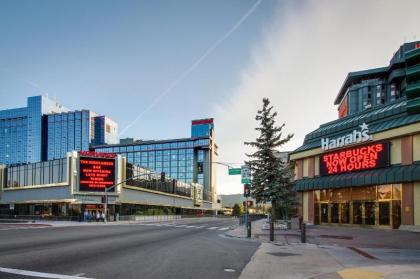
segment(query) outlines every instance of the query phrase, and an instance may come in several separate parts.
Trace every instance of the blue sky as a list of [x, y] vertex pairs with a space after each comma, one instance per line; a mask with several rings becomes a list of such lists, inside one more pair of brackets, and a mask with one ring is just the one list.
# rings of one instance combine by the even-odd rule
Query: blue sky
[[[419, 0], [381, 0], [379, 6], [377, 0], [332, 1], [328, 0], [263, 0], [250, 16], [200, 64], [123, 135], [145, 139], [188, 137], [190, 133], [190, 121], [195, 118], [215, 117], [216, 141], [219, 146], [219, 161], [233, 163], [238, 167], [246, 158], [244, 154], [252, 151], [242, 143], [255, 139], [255, 114], [260, 107], [262, 98], [269, 97], [278, 113], [278, 122], [286, 122], [285, 133], [295, 133], [294, 138], [280, 150], [292, 150], [302, 144], [305, 134], [315, 129], [321, 124], [337, 118], [337, 109], [332, 103], [348, 72], [388, 65], [391, 56], [403, 42], [420, 39]], [[0, 108], [24, 106], [28, 96], [46, 93], [71, 109], [87, 108], [111, 117], [119, 123], [121, 129], [127, 126], [225, 34], [253, 7], [257, 0], [77, 1], [14, 1], [1, 0], [0, 8]], [[243, 191], [238, 176], [228, 176], [226, 168], [220, 167], [217, 171], [219, 193], [239, 193]]]
[[[251, 8], [256, 0], [208, 1], [191, 1], [1, 1], [0, 8], [0, 95], [5, 96], [0, 107], [12, 107], [24, 105], [27, 96], [47, 93], [64, 105], [74, 109], [87, 108], [109, 116], [118, 122], [122, 130], [186, 69], [195, 61]], [[147, 139], [189, 136], [190, 120], [195, 118], [212, 117], [212, 104], [221, 103], [230, 95], [229, 89], [239, 81], [239, 71], [247, 64], [250, 48], [256, 41], [261, 40], [261, 29], [271, 21], [276, 1], [265, 0], [255, 11], [235, 32], [216, 49], [186, 78], [181, 82], [123, 135]]]

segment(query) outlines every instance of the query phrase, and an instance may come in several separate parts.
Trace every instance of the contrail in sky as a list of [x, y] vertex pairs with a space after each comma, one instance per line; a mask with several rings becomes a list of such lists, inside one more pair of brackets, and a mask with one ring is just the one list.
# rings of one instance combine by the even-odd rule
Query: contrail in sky
[[150, 110], [165, 96], [169, 93], [182, 81], [202, 63], [210, 54], [234, 32], [238, 29], [241, 25], [257, 8], [263, 0], [258, 0], [231, 28], [205, 51], [202, 56], [197, 59], [194, 63], [183, 72], [165, 89], [150, 103], [148, 107], [141, 112], [137, 117], [120, 132], [120, 136], [130, 129], [139, 119]]
[[9, 69], [7, 68], [0, 68], [0, 71], [2, 71], [9, 74], [10, 75], [15, 79], [24, 83], [27, 85], [28, 85], [39, 90], [43, 90], [40, 86], [40, 85], [30, 80], [29, 80], [16, 76], [16, 74]]

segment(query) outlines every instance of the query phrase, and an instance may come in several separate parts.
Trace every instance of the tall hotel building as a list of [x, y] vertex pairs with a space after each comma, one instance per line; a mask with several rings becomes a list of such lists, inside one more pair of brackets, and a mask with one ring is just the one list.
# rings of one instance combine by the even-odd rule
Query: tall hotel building
[[203, 186], [203, 199], [206, 201], [217, 202], [216, 175], [216, 167], [213, 163], [217, 161], [217, 147], [214, 137], [214, 120], [211, 118], [207, 119], [193, 120], [191, 124], [191, 137], [187, 138], [160, 140], [145, 140], [122, 139], [120, 144], [95, 146], [91, 149], [97, 152], [115, 153], [120, 154], [127, 158], [128, 163], [146, 168], [157, 174], [164, 173], [166, 177], [182, 182], [189, 183], [197, 183]]
[[117, 124], [110, 119], [104, 116], [99, 116], [89, 110], [71, 111], [63, 106], [45, 96], [34, 96], [27, 99], [27, 106], [22, 108], [9, 109], [0, 111], [0, 164], [10, 165], [32, 163], [48, 160], [57, 159], [66, 157], [66, 152], [74, 150], [89, 150], [90, 144], [110, 144], [118, 142], [117, 136], [118, 130]]
[[303, 145], [292, 152], [290, 158], [295, 164], [296, 179], [295, 183], [301, 203], [299, 211], [304, 221], [308, 223], [350, 226], [364, 226], [382, 228], [418, 229], [420, 225], [420, 41], [403, 44], [395, 53], [388, 66], [349, 73], [337, 95], [334, 104], [338, 106], [338, 119], [321, 125], [318, 129], [306, 135]]

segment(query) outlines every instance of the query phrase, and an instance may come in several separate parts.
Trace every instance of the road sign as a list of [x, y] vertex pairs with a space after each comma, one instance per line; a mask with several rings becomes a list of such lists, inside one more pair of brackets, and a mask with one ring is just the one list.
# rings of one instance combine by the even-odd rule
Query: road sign
[[250, 184], [251, 182], [251, 171], [249, 166], [248, 165], [244, 165], [242, 166], [241, 167], [241, 183], [244, 184]]
[[240, 175], [241, 173], [241, 168], [229, 168], [229, 175]]

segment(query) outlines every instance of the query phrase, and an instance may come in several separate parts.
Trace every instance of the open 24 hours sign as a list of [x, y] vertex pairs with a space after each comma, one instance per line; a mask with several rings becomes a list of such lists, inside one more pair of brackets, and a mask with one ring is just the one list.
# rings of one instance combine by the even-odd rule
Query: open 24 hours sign
[[376, 143], [339, 150], [332, 152], [326, 153], [320, 156], [320, 175], [323, 176], [333, 175], [365, 170], [380, 168], [389, 166], [389, 149], [390, 147], [389, 142], [376, 142]]

